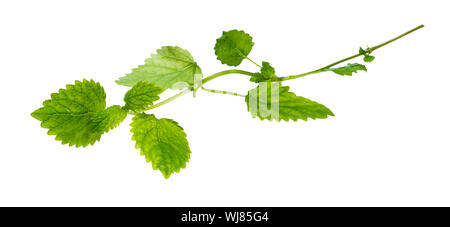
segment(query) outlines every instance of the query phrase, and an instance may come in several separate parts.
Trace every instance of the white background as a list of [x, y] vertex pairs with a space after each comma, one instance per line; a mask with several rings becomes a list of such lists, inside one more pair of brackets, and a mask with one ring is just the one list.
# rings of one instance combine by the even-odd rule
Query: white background
[[[449, 85], [449, 30], [448, 1], [216, 1], [91, 1], [1, 1], [0, 6], [0, 73], [1, 79], [0, 206], [331, 206], [450, 206]], [[186, 169], [166, 180], [145, 161], [131, 140], [129, 118], [116, 129], [103, 136], [100, 142], [83, 149], [63, 145], [50, 136], [30, 114], [55, 92], [67, 84], [87, 77], [99, 81], [107, 91], [107, 104], [123, 104], [122, 98], [127, 88], [115, 84], [115, 80], [129, 72], [162, 45], [178, 45], [190, 51], [206, 75], [226, 69], [214, 56], [213, 46], [223, 30], [243, 29], [253, 36], [255, 44], [249, 57], [259, 62], [269, 60], [281, 76], [300, 73], [314, 69], [356, 53], [360, 46], [374, 46], [421, 24], [426, 24], [424, 28], [375, 52], [376, 60], [366, 66], [369, 70], [348, 78], [326, 73], [286, 82], [296, 94], [315, 100], [329, 107], [337, 116], [325, 120], [290, 122], [268, 122], [250, 118], [243, 98], [200, 92], [196, 99], [189, 95], [155, 110], [157, 117], [171, 118], [179, 122], [188, 134], [192, 155]], [[209, 88], [224, 89], [244, 93], [254, 87], [244, 75], [230, 75], [207, 84]], [[255, 66], [247, 62], [237, 68], [258, 71]]]

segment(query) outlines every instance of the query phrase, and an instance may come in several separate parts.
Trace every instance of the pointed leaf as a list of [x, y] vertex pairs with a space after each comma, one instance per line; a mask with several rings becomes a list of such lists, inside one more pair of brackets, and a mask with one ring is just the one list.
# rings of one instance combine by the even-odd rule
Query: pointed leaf
[[258, 116], [262, 120], [266, 119], [279, 121], [282, 120], [289, 121], [289, 119], [296, 121], [299, 119], [306, 120], [309, 118], [314, 119], [323, 119], [334, 115], [327, 107], [314, 101], [298, 96], [291, 92], [289, 92], [289, 87], [285, 86], [281, 86], [281, 83], [263, 82], [257, 88], [250, 90], [245, 99], [248, 110], [252, 115], [254, 117]]

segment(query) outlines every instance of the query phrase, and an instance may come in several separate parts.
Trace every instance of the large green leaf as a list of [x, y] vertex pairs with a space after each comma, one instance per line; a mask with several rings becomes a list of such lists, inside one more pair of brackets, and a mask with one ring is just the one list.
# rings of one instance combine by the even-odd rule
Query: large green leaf
[[296, 96], [293, 92], [289, 92], [289, 87], [280, 85], [282, 84], [278, 82], [262, 82], [254, 89], [250, 90], [245, 99], [248, 110], [252, 115], [254, 117], [258, 117], [262, 120], [266, 119], [279, 121], [282, 120], [289, 121], [289, 119], [296, 121], [301, 119], [306, 121], [308, 118], [315, 119], [319, 118], [323, 119], [334, 115], [328, 108], [323, 105], [316, 102], [300, 96]]
[[151, 162], [154, 170], [159, 169], [165, 178], [169, 178], [172, 173], [179, 172], [181, 168], [185, 168], [191, 153], [185, 133], [182, 127], [178, 125], [178, 123], [170, 119], [158, 119], [153, 115], [152, 116], [144, 113], [135, 115], [131, 124], [131, 131], [133, 134], [132, 140], [136, 141], [135, 147], [141, 150], [141, 155], [145, 156], [147, 162]]
[[132, 72], [123, 77], [119, 78], [116, 82], [121, 85], [132, 86], [141, 81], [146, 81], [154, 84], [159, 87], [165, 89], [169, 88], [173, 89], [177, 89], [188, 86], [193, 86], [196, 79], [201, 79], [202, 75], [201, 69], [194, 60], [191, 54], [187, 50], [174, 46], [165, 46], [158, 50], [157, 49], [157, 54], [152, 54], [151, 57], [145, 60], [145, 64], [133, 69]]
[[103, 88], [100, 84], [93, 81], [84, 80], [81, 82], [76, 80], [74, 85], [67, 85], [65, 89], [60, 89], [58, 93], [51, 94], [51, 99], [43, 102], [43, 106], [32, 113], [33, 117], [41, 121], [41, 126], [48, 129], [48, 135], [56, 135], [56, 140], [62, 141], [63, 144], [75, 145], [77, 147], [91, 145], [98, 141], [103, 133], [108, 131], [116, 126], [125, 119], [127, 112], [118, 106], [112, 106], [106, 109], [106, 95]]

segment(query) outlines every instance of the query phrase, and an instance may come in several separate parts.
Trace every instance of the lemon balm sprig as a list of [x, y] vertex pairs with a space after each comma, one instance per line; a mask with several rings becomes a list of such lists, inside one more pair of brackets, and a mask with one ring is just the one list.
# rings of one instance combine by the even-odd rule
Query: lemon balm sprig
[[[225, 31], [216, 41], [214, 49], [218, 60], [227, 65], [235, 67], [241, 64], [243, 60], [247, 60], [258, 66], [258, 71], [254, 72], [238, 69], [231, 69], [218, 72], [207, 77], [203, 77], [202, 69], [187, 50], [174, 46], [164, 46], [125, 76], [118, 79], [117, 84], [130, 87], [124, 97], [124, 105], [106, 105], [106, 94], [102, 86], [97, 81], [84, 79], [68, 85], [56, 93], [52, 93], [50, 99], [43, 102], [43, 105], [30, 115], [40, 121], [42, 127], [48, 129], [48, 135], [55, 135], [55, 139], [70, 146], [85, 147], [99, 141], [103, 134], [117, 127], [129, 115], [133, 116], [131, 125], [132, 140], [135, 141], [135, 146], [145, 158], [147, 162], [151, 162], [153, 169], [158, 170], [167, 178], [185, 168], [190, 158], [191, 150], [184, 130], [176, 121], [165, 118], [157, 118], [153, 113], [154, 109], [169, 103], [186, 94], [195, 93], [199, 89], [207, 92], [230, 95], [244, 99], [247, 109], [251, 116], [262, 120], [291, 121], [314, 119], [324, 119], [335, 114], [324, 105], [293, 93], [288, 86], [283, 86], [282, 82], [324, 72], [331, 72], [343, 76], [351, 76], [358, 71], [367, 71], [366, 66], [358, 63], [349, 63], [345, 66], [335, 67], [340, 64], [362, 56], [365, 63], [372, 62], [375, 58], [372, 54], [376, 50], [393, 42], [425, 26], [421, 25], [415, 28], [381, 44], [363, 49], [359, 49], [358, 53], [314, 70], [305, 73], [281, 77], [277, 75], [274, 67], [268, 62], [264, 61], [259, 64], [248, 57], [254, 45], [253, 38], [242, 30]], [[241, 74], [249, 77], [251, 82], [258, 84], [244, 95], [228, 91], [207, 88], [202, 85], [221, 77], [232, 74]], [[170, 89], [182, 89], [181, 92], [160, 102], [160, 94]]]

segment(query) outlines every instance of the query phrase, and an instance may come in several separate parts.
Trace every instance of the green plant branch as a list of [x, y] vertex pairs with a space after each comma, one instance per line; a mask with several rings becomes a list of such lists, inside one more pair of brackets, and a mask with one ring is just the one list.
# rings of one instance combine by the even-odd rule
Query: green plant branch
[[[364, 55], [361, 53], [359, 53], [343, 59], [335, 62], [328, 65], [312, 71], [306, 73], [295, 75], [283, 77], [279, 77], [276, 81], [283, 81], [295, 79], [309, 75], [318, 73], [328, 71], [329, 68], [339, 64], [355, 58]], [[367, 48], [367, 52], [370, 53], [382, 47], [399, 39], [419, 29], [424, 27], [424, 25], [421, 25], [404, 33], [392, 39], [378, 45], [371, 47]]]
[[[334, 66], [347, 61], [363, 55], [362, 53], [359, 53], [340, 60], [320, 68], [312, 71], [300, 74], [283, 77], [278, 77], [272, 81], [285, 81], [295, 79], [309, 75], [318, 73], [328, 71], [328, 69]], [[226, 70], [218, 72], [206, 77], [202, 81], [202, 85], [212, 80], [225, 75], [232, 74], [240, 74], [250, 76], [254, 74], [248, 71], [236, 69]], [[369, 47], [366, 51], [369, 53], [397, 40], [419, 29], [424, 27], [424, 25], [421, 25], [404, 33], [392, 39], [375, 46]], [[192, 86], [175, 95], [169, 98], [149, 107], [145, 110], [150, 110], [158, 107], [168, 103], [192, 91], [193, 90]], [[244, 97], [246, 96], [231, 92], [208, 89], [202, 87], [203, 90], [214, 93], [228, 94], [238, 96]], [[252, 62], [256, 65], [262, 67], [247, 57], [245, 56], [246, 59]]]
[[[145, 156], [145, 160], [152, 163], [152, 169], [159, 169], [166, 179], [183, 169], [189, 161], [191, 152], [186, 134], [183, 129], [176, 121], [166, 118], [156, 118], [154, 114], [146, 114], [142, 112], [160, 107], [177, 99], [184, 95], [192, 92], [195, 98], [196, 91], [200, 88], [207, 92], [245, 97], [244, 101], [247, 105], [247, 110], [253, 118], [257, 117], [261, 120], [291, 121], [314, 119], [325, 119], [334, 115], [332, 111], [322, 104], [297, 95], [286, 87], [270, 85], [275, 81], [284, 81], [326, 71], [331, 71], [339, 75], [351, 75], [359, 71], [367, 71], [365, 65], [354, 63], [341, 67], [332, 67], [341, 63], [360, 56], [364, 56], [364, 62], [372, 62], [376, 57], [369, 55], [374, 51], [423, 27], [425, 27], [421, 25], [413, 29], [381, 44], [363, 49], [359, 47], [359, 53], [312, 71], [297, 75], [282, 77], [276, 77], [275, 68], [271, 66], [269, 62], [263, 61], [260, 65], [247, 57], [254, 44], [250, 35], [241, 30], [224, 31], [214, 47], [217, 59], [228, 66], [238, 66], [246, 59], [261, 68], [256, 72], [252, 72], [236, 69], [232, 69], [218, 72], [204, 78], [201, 73], [201, 69], [188, 51], [177, 46], [163, 46], [148, 58], [143, 65], [140, 65], [125, 76], [118, 79], [117, 84], [131, 87], [125, 94], [123, 100], [126, 104], [106, 106], [106, 94], [104, 88], [97, 81], [84, 79], [67, 85], [56, 93], [50, 95], [51, 99], [44, 101], [41, 107], [32, 112], [31, 116], [41, 121], [41, 127], [48, 129], [48, 133], [64, 144], [87, 147], [99, 141], [103, 134], [115, 128], [125, 120], [128, 114], [134, 115], [131, 124], [132, 139], [135, 143], [135, 148], [140, 149], [140, 153]], [[257, 87], [251, 90], [245, 95], [227, 91], [208, 89], [202, 85], [227, 74], [241, 74], [250, 77], [250, 82], [256, 83]], [[173, 96], [155, 103], [164, 92], [178, 84], [190, 84]], [[235, 54], [237, 49], [241, 55]]]

